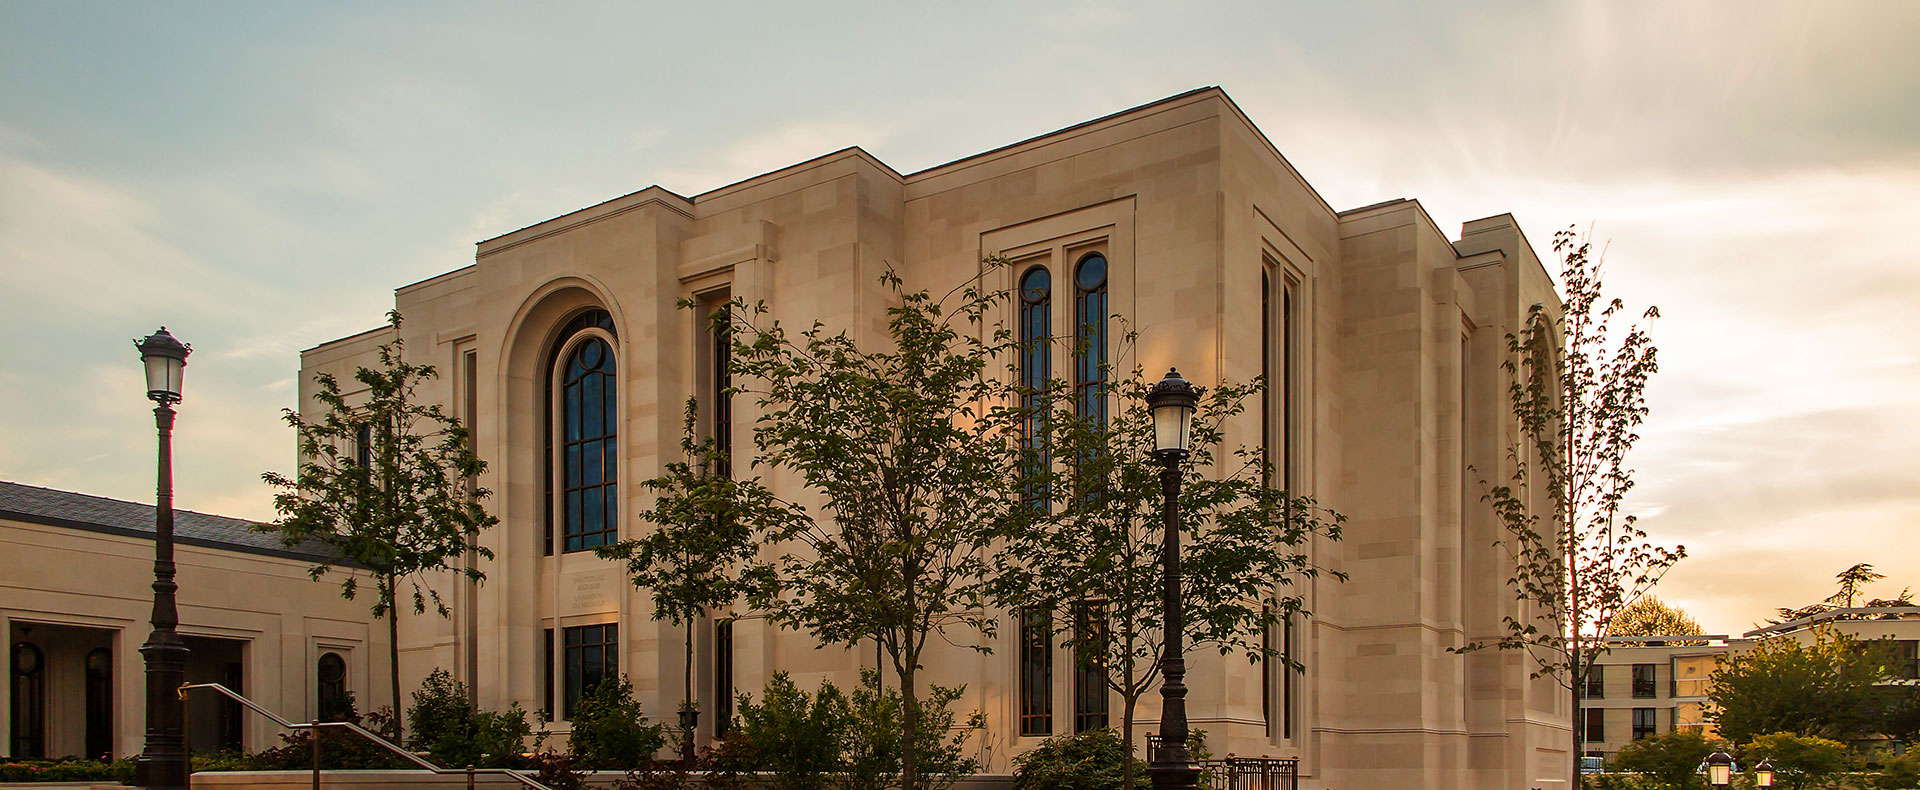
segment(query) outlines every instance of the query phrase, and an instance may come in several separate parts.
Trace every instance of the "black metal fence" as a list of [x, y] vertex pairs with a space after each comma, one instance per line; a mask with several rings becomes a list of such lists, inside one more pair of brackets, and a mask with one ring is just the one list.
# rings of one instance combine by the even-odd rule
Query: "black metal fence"
[[[1199, 779], [1200, 786], [1212, 790], [1298, 790], [1298, 761], [1293, 759], [1266, 757], [1239, 757], [1231, 754], [1223, 758], [1196, 760], [1202, 772]], [[1157, 735], [1147, 734], [1147, 756], [1150, 762], [1157, 749], [1159, 740]]]

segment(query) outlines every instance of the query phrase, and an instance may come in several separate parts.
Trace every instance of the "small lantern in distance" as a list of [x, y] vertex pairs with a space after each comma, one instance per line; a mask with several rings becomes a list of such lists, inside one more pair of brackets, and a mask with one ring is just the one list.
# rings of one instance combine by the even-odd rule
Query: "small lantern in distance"
[[1769, 788], [1773, 786], [1774, 770], [1769, 760], [1764, 759], [1753, 768], [1756, 787]]

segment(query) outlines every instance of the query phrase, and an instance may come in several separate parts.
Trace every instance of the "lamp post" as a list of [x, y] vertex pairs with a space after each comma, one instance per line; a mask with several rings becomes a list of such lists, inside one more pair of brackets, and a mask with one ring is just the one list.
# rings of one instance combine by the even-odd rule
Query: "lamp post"
[[154, 410], [158, 432], [158, 474], [155, 516], [156, 533], [151, 634], [139, 650], [146, 662], [146, 732], [144, 749], [136, 764], [135, 783], [143, 787], [167, 790], [189, 787], [189, 768], [186, 746], [184, 702], [178, 690], [185, 683], [185, 663], [189, 651], [176, 630], [178, 623], [174, 580], [171, 439], [175, 416], [173, 404], [180, 401], [183, 372], [190, 347], [179, 342], [164, 328], [137, 343], [145, 368], [149, 398], [158, 404]]
[[1769, 788], [1773, 786], [1774, 770], [1769, 760], [1765, 759], [1753, 767], [1756, 787], [1763, 788]]
[[1148, 773], [1155, 790], [1187, 790], [1198, 787], [1199, 770], [1188, 747], [1188, 726], [1184, 702], [1187, 691], [1184, 681], [1183, 635], [1184, 631], [1180, 565], [1178, 502], [1181, 481], [1180, 464], [1189, 454], [1191, 420], [1196, 409], [1200, 391], [1171, 368], [1166, 376], [1152, 387], [1145, 398], [1154, 424], [1155, 445], [1153, 456], [1164, 466], [1161, 472], [1164, 500], [1162, 559], [1163, 573], [1163, 603], [1162, 706], [1158, 747], [1150, 757]]
[[1706, 758], [1707, 777], [1709, 785], [1716, 787], [1726, 787], [1730, 785], [1733, 762], [1732, 757], [1723, 751], [1717, 751]]

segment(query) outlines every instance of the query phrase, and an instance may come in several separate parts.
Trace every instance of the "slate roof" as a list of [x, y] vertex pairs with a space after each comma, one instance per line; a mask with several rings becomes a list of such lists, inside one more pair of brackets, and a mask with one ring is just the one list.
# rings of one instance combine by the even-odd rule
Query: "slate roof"
[[[10, 482], [0, 481], [0, 519], [140, 538], [151, 540], [155, 533], [155, 506]], [[176, 544], [301, 560], [311, 562], [327, 559], [327, 549], [310, 542], [288, 550], [275, 535], [251, 532], [250, 527], [258, 523], [236, 518], [175, 509], [174, 530]]]

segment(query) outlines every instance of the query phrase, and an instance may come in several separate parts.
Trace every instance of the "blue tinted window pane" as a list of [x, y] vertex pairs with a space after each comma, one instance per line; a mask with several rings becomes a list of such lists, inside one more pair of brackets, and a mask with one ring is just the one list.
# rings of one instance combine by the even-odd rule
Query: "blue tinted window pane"
[[564, 462], [565, 470], [565, 484], [569, 487], [577, 487], [581, 485], [581, 446], [576, 444], [567, 446], [565, 453], [566, 457]]
[[1106, 259], [1099, 255], [1092, 255], [1082, 260], [1078, 268], [1076, 279], [1078, 287], [1082, 290], [1095, 290], [1105, 285], [1107, 272]]
[[579, 384], [569, 384], [565, 387], [564, 406], [564, 436], [566, 441], [576, 441], [581, 438], [580, 415], [580, 391]]
[[602, 396], [602, 376], [594, 374], [586, 377], [582, 382], [582, 393], [580, 397], [580, 404], [582, 411], [581, 437], [585, 439], [602, 435], [602, 426], [604, 414]]
[[590, 534], [602, 531], [604, 514], [603, 503], [603, 489], [596, 487], [583, 490], [584, 503], [583, 501], [584, 521], [581, 532]]
[[591, 486], [602, 484], [603, 467], [602, 452], [603, 443], [599, 441], [589, 441], [582, 444], [579, 456], [575, 456], [570, 447], [568, 460], [579, 465], [581, 472], [581, 484]]

